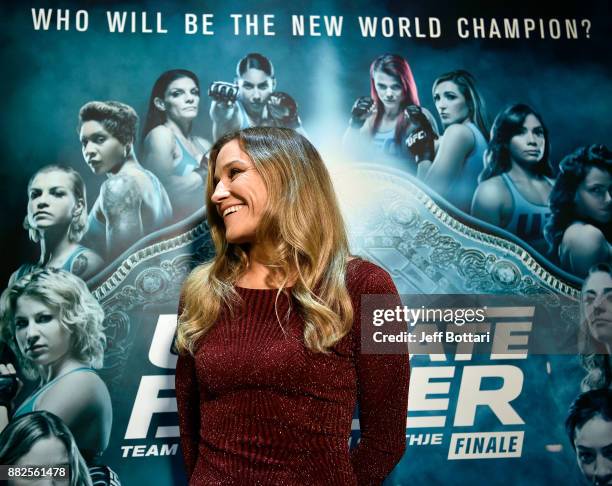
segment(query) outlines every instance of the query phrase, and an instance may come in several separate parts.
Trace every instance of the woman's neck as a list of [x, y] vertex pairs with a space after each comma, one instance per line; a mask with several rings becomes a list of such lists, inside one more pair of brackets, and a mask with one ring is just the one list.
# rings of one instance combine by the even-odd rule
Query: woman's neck
[[61, 266], [67, 258], [77, 245], [78, 243], [70, 242], [69, 237], [69, 228], [57, 229], [49, 228], [40, 236], [40, 246], [41, 252], [39, 262], [40, 267], [51, 266]]
[[168, 128], [176, 135], [184, 138], [185, 139], [189, 139], [191, 135], [192, 125], [192, 120], [175, 120], [168, 118], [164, 124]]
[[295, 277], [291, 278], [286, 282], [283, 282], [284, 278], [275, 271], [265, 264], [255, 255], [255, 251], [251, 251], [249, 255], [249, 262], [246, 271], [241, 275], [236, 283], [240, 287], [255, 289], [274, 289], [282, 287], [289, 287], [293, 285], [296, 279]]
[[81, 367], [86, 366], [86, 364], [71, 357], [61, 359], [54, 363], [48, 366], [44, 367], [44, 372], [42, 376], [44, 382], [47, 383], [76, 369]]
[[389, 110], [385, 109], [383, 116], [383, 120], [384, 119], [388, 121], [396, 121], [396, 120], [399, 116], [401, 111], [399, 105], [397, 109]]
[[515, 181], [528, 179], [535, 178], [539, 178], [538, 174], [535, 173], [530, 167], [526, 167], [512, 159], [511, 162], [511, 168], [508, 172], [511, 178]]

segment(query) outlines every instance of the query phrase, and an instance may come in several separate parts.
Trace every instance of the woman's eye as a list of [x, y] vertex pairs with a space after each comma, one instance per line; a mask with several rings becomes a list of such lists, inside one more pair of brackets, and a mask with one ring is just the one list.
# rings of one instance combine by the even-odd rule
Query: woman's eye
[[191, 91], [192, 95], [197, 96], [201, 95], [200, 94], [199, 90], [198, 89], [194, 89]]
[[15, 328], [17, 329], [21, 329], [27, 326], [27, 320], [23, 319], [16, 319], [15, 322]]
[[241, 173], [241, 170], [233, 168], [233, 169], [230, 170], [229, 174], [232, 179], [237, 175]]
[[578, 454], [579, 460], [583, 463], [590, 464], [594, 459], [594, 454], [585, 452], [582, 452]]
[[45, 323], [50, 322], [53, 318], [53, 316], [51, 315], [46, 314], [42, 314], [38, 316], [37, 317], [37, 322], [40, 323]]

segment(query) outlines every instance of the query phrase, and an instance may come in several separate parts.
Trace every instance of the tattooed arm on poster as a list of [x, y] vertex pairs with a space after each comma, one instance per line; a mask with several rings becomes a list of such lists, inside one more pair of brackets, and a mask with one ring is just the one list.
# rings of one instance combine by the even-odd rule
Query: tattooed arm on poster
[[106, 224], [106, 246], [109, 254], [116, 255], [122, 250], [126, 249], [134, 239], [134, 235], [143, 236], [143, 224], [141, 214], [142, 194], [134, 178], [122, 174], [106, 180], [102, 187], [99, 199], [94, 207], [94, 215], [100, 212]]

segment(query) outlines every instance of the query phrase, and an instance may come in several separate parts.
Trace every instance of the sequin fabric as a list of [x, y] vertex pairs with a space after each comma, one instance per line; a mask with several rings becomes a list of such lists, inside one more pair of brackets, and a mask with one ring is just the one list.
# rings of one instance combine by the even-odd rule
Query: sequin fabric
[[[380, 485], [404, 453], [409, 374], [408, 355], [369, 355], [360, 353], [360, 303], [362, 294], [398, 294], [390, 276], [380, 267], [356, 258], [348, 264], [347, 283], [355, 314], [352, 330], [327, 354], [310, 352], [303, 344], [303, 322], [289, 296], [273, 290], [236, 288], [245, 304], [232, 315], [224, 309], [215, 325], [199, 343], [194, 357], [181, 355], [178, 360], [176, 374], [176, 389], [182, 449], [190, 485]], [[361, 438], [358, 446], [349, 451], [348, 444], [353, 414], [358, 401]]]

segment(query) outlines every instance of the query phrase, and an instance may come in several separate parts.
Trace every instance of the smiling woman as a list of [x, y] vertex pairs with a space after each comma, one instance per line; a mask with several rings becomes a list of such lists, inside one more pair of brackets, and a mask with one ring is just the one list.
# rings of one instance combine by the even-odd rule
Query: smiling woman
[[[390, 294], [395, 305], [400, 301], [391, 278], [383, 269], [349, 254], [347, 237], [329, 175], [318, 152], [307, 139], [289, 128], [252, 128], [224, 135], [211, 149], [207, 187], [207, 217], [217, 256], [194, 270], [185, 282], [182, 293], [177, 343], [180, 352], [176, 373], [176, 389], [182, 447], [190, 485], [225, 484], [380, 484], [402, 456], [405, 444], [409, 368], [408, 355], [369, 355], [361, 353], [361, 294]], [[359, 400], [362, 441], [351, 452], [347, 447], [355, 404]]]

